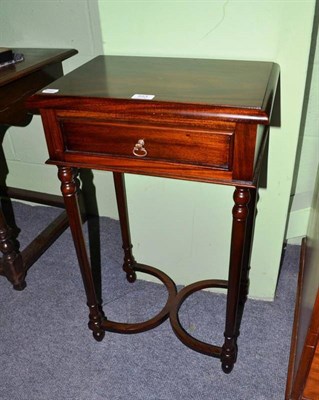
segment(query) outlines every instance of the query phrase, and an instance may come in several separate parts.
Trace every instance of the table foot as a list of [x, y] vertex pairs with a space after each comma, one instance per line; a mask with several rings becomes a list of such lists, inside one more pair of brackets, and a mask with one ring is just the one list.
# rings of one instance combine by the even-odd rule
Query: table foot
[[124, 260], [123, 269], [126, 274], [126, 278], [129, 283], [133, 283], [135, 282], [137, 277], [136, 274], [135, 270], [136, 262], [134, 258], [131, 253], [132, 249], [132, 244], [130, 247], [126, 248], [123, 246], [124, 251], [125, 255]]
[[89, 317], [89, 321], [88, 326], [91, 331], [92, 329], [94, 339], [99, 342], [103, 340], [105, 333], [103, 329], [101, 328], [101, 324], [103, 320], [104, 316], [103, 312], [100, 311], [100, 305], [89, 305], [89, 311], [90, 309]]
[[17, 284], [14, 284], [13, 287], [14, 290], [21, 291], [25, 289], [26, 287], [26, 282], [24, 279], [23, 281]]
[[93, 332], [93, 336], [96, 341], [100, 342], [104, 339], [105, 333], [105, 331], [103, 330], [98, 331], [100, 332]]
[[223, 363], [222, 361], [222, 369], [224, 373], [228, 374], [233, 370], [234, 364], [235, 363]]
[[134, 272], [131, 272], [127, 273], [126, 277], [128, 282], [133, 283], [135, 282], [137, 277], [136, 278], [136, 273]]
[[228, 373], [230, 373], [232, 370], [237, 358], [237, 345], [235, 339], [236, 338], [225, 338], [225, 342], [223, 346], [222, 347], [221, 359], [223, 372]]
[[11, 233], [11, 229], [6, 225], [4, 218], [1, 211], [0, 222], [0, 250], [2, 254], [2, 257], [0, 261], [0, 275], [4, 275], [9, 281], [13, 286], [14, 290], [23, 290], [26, 286], [25, 278], [26, 272], [25, 268], [21, 254], [18, 249], [18, 246], [15, 239]]

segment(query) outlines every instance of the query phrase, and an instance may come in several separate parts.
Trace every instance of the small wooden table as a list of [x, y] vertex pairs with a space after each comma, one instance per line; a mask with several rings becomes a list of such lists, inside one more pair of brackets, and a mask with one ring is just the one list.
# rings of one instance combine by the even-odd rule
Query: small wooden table
[[[23, 62], [0, 68], [0, 133], [2, 142], [6, 130], [11, 126], [25, 126], [29, 124], [33, 116], [25, 106], [26, 98], [40, 89], [63, 75], [62, 61], [76, 54], [77, 50], [55, 49], [36, 49], [24, 48], [22, 49], [14, 49], [14, 53], [21, 53], [25, 56]], [[0, 264], [0, 275], [6, 276], [16, 290], [22, 290], [25, 286], [25, 275], [27, 270], [65, 229], [68, 225], [67, 217], [64, 212], [44, 230], [20, 253], [12, 230], [9, 226], [7, 219], [12, 219], [11, 204], [2, 200], [2, 207], [0, 211], [0, 250], [3, 254]], [[8, 171], [4, 154], [1, 148], [0, 161], [0, 176], [1, 180], [0, 195], [9, 198], [15, 198], [38, 203], [63, 207], [62, 197], [16, 188], [7, 187], [5, 182]], [[7, 212], [2, 212], [5, 207]]]
[[[86, 291], [89, 310], [89, 326], [96, 340], [102, 340], [106, 331], [125, 333], [136, 333], [155, 327], [168, 317], [177, 336], [188, 346], [197, 351], [220, 359], [225, 373], [231, 372], [237, 356], [237, 340], [242, 313], [248, 292], [248, 275], [255, 214], [258, 183], [279, 76], [279, 66], [270, 62], [256, 62], [142, 57], [100, 56], [50, 85], [46, 91], [39, 92], [30, 98], [28, 106], [40, 109], [50, 157], [48, 163], [58, 165], [62, 191]], [[155, 268], [137, 263], [133, 256], [129, 228], [124, 179], [124, 173], [131, 173], [207, 182], [235, 186], [229, 272], [228, 280], [207, 280], [187, 286], [177, 294], [175, 286], [169, 277]], [[136, 279], [136, 271], [142, 271], [158, 277], [166, 286], [169, 293], [168, 300], [163, 310], [153, 318], [143, 323], [129, 324], [110, 321], [105, 317], [95, 289], [88, 257], [85, 247], [78, 204], [79, 184], [77, 178], [77, 168], [88, 168], [113, 171], [124, 250], [124, 270], [130, 283]], [[223, 346], [218, 346], [201, 342], [185, 331], [179, 322], [178, 311], [183, 302], [192, 292], [209, 287], [227, 288], [226, 320]]]

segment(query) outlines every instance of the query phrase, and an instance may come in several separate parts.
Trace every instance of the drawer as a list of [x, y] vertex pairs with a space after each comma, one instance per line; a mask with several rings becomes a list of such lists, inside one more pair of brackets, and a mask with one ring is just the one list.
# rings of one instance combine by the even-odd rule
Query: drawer
[[114, 157], [162, 161], [177, 163], [192, 164], [222, 168], [227, 170], [231, 170], [234, 132], [229, 125], [224, 129], [199, 129], [163, 127], [142, 125], [133, 125], [129, 123], [101, 122], [70, 119], [60, 120], [60, 122], [65, 152], [76, 152]]

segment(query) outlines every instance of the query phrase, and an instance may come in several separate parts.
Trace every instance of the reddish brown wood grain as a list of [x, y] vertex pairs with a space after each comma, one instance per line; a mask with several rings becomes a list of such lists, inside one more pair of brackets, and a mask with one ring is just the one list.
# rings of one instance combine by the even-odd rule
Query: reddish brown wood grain
[[221, 131], [217, 132], [200, 130], [191, 130], [172, 128], [167, 128], [139, 125], [132, 126], [124, 123], [107, 123], [91, 122], [83, 123], [83, 118], [76, 121], [71, 121], [61, 122], [63, 135], [66, 151], [77, 152], [82, 152], [109, 155], [119, 157], [135, 157], [133, 152], [135, 145], [139, 140], [143, 140], [145, 149], [144, 153], [139, 156], [146, 157], [151, 160], [164, 160], [175, 162], [196, 163], [202, 165], [216, 166], [226, 170], [231, 167], [230, 163], [232, 152], [232, 136], [233, 132]]
[[[90, 310], [89, 326], [97, 340], [103, 339], [103, 330], [124, 333], [136, 333], [155, 327], [170, 315], [171, 323], [178, 337], [192, 349], [219, 358], [225, 373], [231, 372], [237, 357], [237, 340], [243, 308], [248, 291], [250, 259], [256, 204], [258, 181], [267, 140], [268, 129], [258, 131], [259, 137], [257, 141], [258, 124], [269, 125], [279, 77], [279, 66], [273, 63], [216, 60], [137, 57], [99, 56], [48, 87], [57, 90], [56, 95], [40, 92], [29, 100], [28, 107], [40, 109], [50, 157], [48, 163], [57, 165], [72, 231]], [[209, 280], [193, 284], [183, 290], [181, 295], [176, 296], [174, 283], [163, 273], [151, 267], [138, 264], [133, 257], [124, 184], [124, 173], [140, 174], [231, 185], [235, 185], [231, 249], [228, 281]], [[159, 314], [150, 320], [135, 324], [119, 323], [105, 319], [92, 282], [92, 274], [85, 248], [77, 201], [76, 179], [72, 172], [74, 167], [113, 171], [122, 234], [124, 254], [124, 269], [130, 282], [135, 281], [135, 271], [142, 271], [158, 277], [167, 287], [169, 294], [168, 302]], [[223, 347], [202, 342], [190, 336], [181, 326], [177, 314], [182, 302], [192, 293], [207, 287], [222, 287], [228, 289]], [[132, 99], [133, 94], [154, 95], [153, 99], [148, 100]]]
[[319, 228], [319, 173], [317, 170], [317, 176], [312, 205], [307, 232], [307, 237], [303, 239], [298, 284], [291, 349], [288, 372], [288, 377], [286, 389], [286, 399], [293, 400], [305, 399], [306, 400], [317, 400], [319, 397], [319, 364], [318, 362], [319, 324], [319, 238], [318, 234]]
[[[256, 180], [254, 176], [257, 124], [269, 124], [280, 69], [275, 63], [240, 61], [197, 59], [182, 59], [147, 57], [99, 56], [48, 87], [59, 90], [56, 94], [37, 93], [28, 102], [29, 107], [40, 109], [45, 127], [50, 156], [49, 163], [73, 165], [84, 163], [87, 167], [184, 179], [253, 186]], [[132, 157], [132, 150], [140, 138], [144, 140], [148, 150], [143, 162]], [[137, 93], [155, 95], [153, 100], [133, 100], [132, 96]]]
[[307, 382], [305, 387], [304, 394], [304, 398], [309, 400], [318, 399], [319, 397], [319, 343], [318, 341], [312, 361], [311, 365]]

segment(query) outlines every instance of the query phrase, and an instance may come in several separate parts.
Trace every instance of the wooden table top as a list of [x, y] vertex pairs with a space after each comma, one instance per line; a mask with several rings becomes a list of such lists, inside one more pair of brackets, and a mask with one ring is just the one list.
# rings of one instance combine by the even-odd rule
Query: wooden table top
[[[39, 92], [32, 98], [32, 104], [40, 108], [52, 107], [60, 108], [62, 98], [95, 98], [110, 102], [134, 103], [153, 105], [160, 103], [165, 106], [166, 103], [183, 105], [187, 108], [192, 105], [195, 107], [204, 106], [215, 109], [218, 113], [243, 114], [256, 119], [260, 123], [268, 124], [271, 106], [279, 74], [279, 65], [269, 62], [220, 60], [180, 58], [143, 57], [127, 56], [99, 56], [49, 85], [47, 89], [57, 89], [56, 94]], [[135, 94], [150, 95], [154, 97], [148, 101], [142, 98], [132, 99]]]
[[24, 61], [4, 67], [0, 68], [0, 87], [19, 79], [32, 73], [42, 68], [47, 65], [62, 61], [72, 56], [73, 55], [77, 54], [77, 51], [72, 49], [54, 49], [32, 48], [13, 48], [14, 53], [22, 53], [24, 57]]
[[77, 53], [77, 51], [72, 49], [42, 49], [24, 48], [18, 49], [14, 48], [14, 53], [22, 53], [24, 57], [23, 61], [0, 68], [0, 124], [19, 126], [24, 126], [28, 124], [32, 118], [25, 106], [25, 100], [31, 95], [40, 89], [63, 75], [62, 62], [66, 59]]

